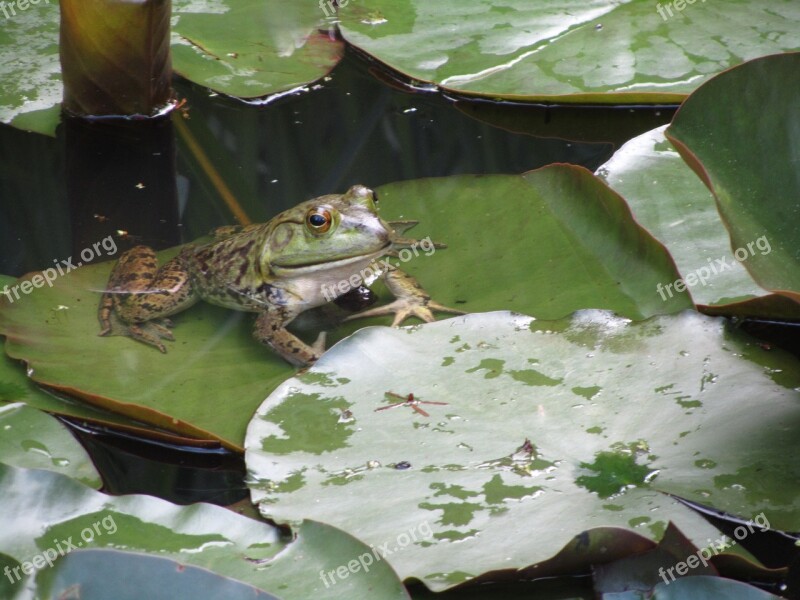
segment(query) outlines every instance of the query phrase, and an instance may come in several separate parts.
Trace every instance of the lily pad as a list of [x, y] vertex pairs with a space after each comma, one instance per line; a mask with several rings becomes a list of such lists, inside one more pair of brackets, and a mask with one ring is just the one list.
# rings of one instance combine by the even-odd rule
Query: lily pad
[[[5, 353], [28, 363], [33, 381], [106, 410], [167, 431], [204, 440], [218, 440], [230, 449], [240, 450], [246, 423], [258, 403], [280, 382], [294, 372], [291, 367], [252, 340], [250, 320], [243, 314], [203, 304], [185, 313], [184, 326], [176, 330], [177, 341], [166, 355], [123, 337], [98, 338], [97, 308], [113, 262], [82, 267], [55, 280], [53, 286], [36, 289], [12, 302], [0, 297], [0, 329], [6, 336]], [[162, 259], [175, 253], [174, 249], [161, 254]]]
[[[548, 322], [506, 312], [470, 315], [401, 330], [368, 327], [336, 345], [308, 372], [287, 381], [266, 400], [248, 429], [246, 452], [252, 495], [264, 515], [280, 523], [312, 518], [338, 526], [374, 546], [388, 545], [388, 559], [402, 578], [416, 577], [437, 591], [490, 571], [545, 563], [570, 542], [600, 528], [617, 527], [653, 540], [660, 539], [670, 520], [699, 548], [722, 535], [664, 491], [751, 519], [762, 513], [772, 528], [793, 530], [800, 520], [800, 502], [795, 491], [800, 469], [793, 459], [800, 447], [796, 431], [800, 418], [800, 369], [795, 358], [777, 351], [767, 352], [741, 333], [727, 330], [724, 320], [688, 312], [635, 323], [603, 311], [581, 311], [569, 319]], [[586, 545], [577, 543], [571, 561], [577, 565]]]
[[421, 220], [412, 233], [418, 238], [428, 237], [447, 244], [448, 248], [401, 265], [415, 275], [439, 302], [470, 312], [510, 309], [548, 319], [562, 318], [582, 308], [605, 308], [634, 319], [676, 312], [693, 305], [686, 293], [663, 301], [654, 291], [658, 281], [671, 281], [679, 275], [666, 249], [634, 221], [625, 201], [584, 168], [570, 165], [553, 165], [520, 175], [462, 176], [399, 182], [378, 187], [382, 216], [389, 219], [412, 218]]
[[761, 286], [800, 302], [800, 181], [797, 176], [797, 158], [800, 154], [800, 114], [797, 109], [800, 98], [800, 54], [793, 53], [754, 60], [715, 77], [690, 97], [677, 113], [666, 135], [689, 164], [713, 193], [720, 213], [729, 231], [734, 248], [749, 248], [761, 238], [769, 240], [770, 252], [751, 255], [743, 264]]
[[[704, 309], [718, 313], [753, 315], [788, 318], [800, 316], [800, 306], [779, 295], [770, 293], [755, 282], [743, 264], [755, 254], [766, 255], [771, 251], [770, 239], [765, 236], [757, 239], [751, 250], [746, 248], [734, 255], [729, 234], [720, 216], [712, 195], [686, 164], [664, 135], [664, 126], [641, 135], [629, 141], [595, 173], [625, 198], [637, 221], [667, 247], [681, 274], [681, 286], [687, 287], [695, 302]], [[675, 281], [663, 281], [657, 291], [665, 299], [676, 292]]]
[[[409, 598], [401, 583], [385, 562], [377, 562], [366, 572], [355, 573], [326, 586], [320, 577], [320, 570], [333, 568], [372, 551], [367, 546], [343, 532], [324, 524], [307, 521], [300, 525], [293, 539], [284, 539], [276, 528], [213, 505], [199, 504], [181, 507], [150, 496], [136, 495], [113, 497], [92, 490], [67, 477], [45, 471], [19, 469], [0, 464], [0, 490], [4, 515], [0, 519], [0, 552], [13, 559], [12, 576], [21, 575], [13, 585], [23, 587], [24, 571], [39, 571], [48, 566], [43, 559], [48, 556], [56, 560], [87, 548], [110, 548], [149, 554], [210, 571], [279, 595], [282, 599], [361, 597], [401, 599]], [[95, 576], [96, 584], [103, 578]]]
[[351, 0], [339, 10], [344, 39], [414, 80], [430, 82], [452, 92], [483, 97], [567, 103], [677, 103], [716, 72], [756, 57], [800, 48], [800, 6], [791, 0], [763, 0], [684, 3], [662, 2], [597, 0], [587, 1], [564, 0], [545, 2], [510, 0], [499, 6], [491, 0], [476, 0], [467, 4], [459, 0], [359, 0]]
[[[121, 416], [80, 403], [56, 397], [35, 385], [27, 376], [23, 364], [7, 357], [4, 353], [0, 353], [0, 410], [3, 403], [23, 402], [27, 405], [45, 412], [84, 419], [93, 422], [112, 426], [118, 428], [125, 428], [132, 431], [139, 429], [134, 422]], [[11, 277], [0, 275], [0, 289], [5, 285], [13, 285], [16, 279]], [[182, 438], [181, 442], [185, 443], [188, 441]]]
[[[409, 269], [439, 302], [469, 311], [512, 308], [546, 318], [558, 318], [585, 307], [612, 309], [633, 319], [677, 311], [692, 305], [687, 294], [678, 294], [664, 302], [654, 292], [657, 282], [674, 280], [679, 276], [666, 250], [635, 223], [622, 199], [584, 168], [557, 164], [520, 176], [466, 176], [395, 183], [378, 189], [384, 218], [420, 218], [418, 238], [429, 236], [450, 246], [438, 252], [429, 246], [417, 246], [415, 260], [410, 250], [396, 261]], [[219, 440], [229, 448], [240, 449], [248, 420], [266, 396], [295, 371], [252, 339], [252, 316], [202, 304], [176, 316], [175, 341], [166, 355], [124, 337], [99, 338], [96, 312], [112, 263], [86, 265], [55, 280], [52, 288], [44, 286], [12, 302], [0, 298], [0, 333], [7, 335], [6, 354], [27, 363], [36, 382], [99, 407], [180, 435]], [[333, 329], [333, 341], [365, 324], [357, 322]], [[158, 254], [162, 263], [178, 251], [174, 249]], [[365, 322], [388, 324], [390, 319], [382, 318]], [[484, 232], [476, 223], [489, 222]], [[317, 326], [331, 328], [331, 321]], [[315, 339], [318, 328], [307, 337]]]
[[[718, 577], [702, 576], [682, 578], [668, 585], [663, 583], [658, 584], [654, 590], [651, 600], [683, 600], [687, 598], [694, 600], [717, 600], [721, 598], [728, 600], [780, 600], [780, 597], [746, 584]], [[639, 600], [637, 596], [611, 595], [607, 594], [602, 597], [606, 600]]]
[[183, 565], [176, 561], [163, 558], [113, 550], [78, 550], [67, 555], [51, 569], [42, 571], [37, 579], [35, 588], [40, 597], [55, 598], [64, 598], [79, 591], [81, 600], [105, 600], [112, 597], [118, 600], [137, 600], [143, 598], [251, 598], [255, 600], [279, 600], [277, 596], [272, 595], [251, 586], [197, 567]]
[[332, 35], [319, 31], [325, 24], [324, 14], [320, 9], [318, 0], [299, 0], [288, 3], [280, 0], [214, 0], [210, 2], [195, 0], [174, 0], [172, 51], [175, 71], [190, 80], [226, 94], [247, 98], [260, 97], [301, 87], [323, 77], [337, 64], [343, 55], [344, 45]]
[[87, 453], [66, 428], [53, 417], [21, 403], [0, 405], [0, 429], [3, 433], [0, 437], [0, 462], [19, 467], [49, 470], [67, 475], [91, 487], [98, 488], [103, 484], [100, 477]]
[[[343, 53], [343, 42], [317, 31], [326, 22], [316, 0], [299, 0], [289, 3], [276, 0], [236, 2], [229, 0], [173, 0], [171, 49], [174, 70], [188, 79], [222, 93], [250, 98], [268, 95], [299, 88], [324, 76], [337, 64]], [[63, 91], [59, 60], [59, 9], [56, 0], [44, 0], [3, 19], [3, 27], [0, 31], [0, 122], [54, 136]]]

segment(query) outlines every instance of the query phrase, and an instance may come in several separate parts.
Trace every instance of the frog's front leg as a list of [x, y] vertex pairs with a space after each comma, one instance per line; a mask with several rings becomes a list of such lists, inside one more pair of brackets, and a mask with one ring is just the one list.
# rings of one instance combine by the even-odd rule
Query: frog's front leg
[[166, 318], [189, 307], [200, 298], [192, 290], [189, 276], [183, 267], [179, 256], [175, 257], [159, 268], [155, 252], [147, 246], [137, 246], [122, 255], [112, 272], [105, 292], [102, 297], [98, 314], [101, 327], [100, 336], [117, 333], [157, 347], [162, 353], [167, 351], [160, 339], [174, 340]]
[[426, 322], [431, 322], [435, 320], [432, 310], [454, 314], [465, 314], [464, 312], [443, 305], [433, 300], [414, 277], [396, 268], [392, 268], [384, 272], [382, 276], [390, 292], [395, 296], [396, 300], [386, 305], [367, 310], [351, 316], [344, 320], [350, 320], [358, 318], [394, 314], [393, 327], [399, 326], [405, 319], [414, 316]]
[[288, 362], [298, 366], [308, 366], [317, 361], [325, 349], [325, 332], [320, 333], [314, 344], [309, 346], [285, 328], [299, 313], [294, 311], [289, 306], [276, 305], [267, 307], [257, 318], [254, 333], [254, 337], [260, 342], [270, 347]]

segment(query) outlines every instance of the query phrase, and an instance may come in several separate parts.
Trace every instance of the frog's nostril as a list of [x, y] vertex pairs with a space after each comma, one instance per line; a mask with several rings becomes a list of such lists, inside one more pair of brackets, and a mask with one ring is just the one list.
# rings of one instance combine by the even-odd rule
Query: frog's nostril
[[349, 193], [355, 197], [364, 198], [374, 197], [374, 192], [369, 188], [365, 186], [358, 184], [360, 185], [355, 185], [350, 188]]

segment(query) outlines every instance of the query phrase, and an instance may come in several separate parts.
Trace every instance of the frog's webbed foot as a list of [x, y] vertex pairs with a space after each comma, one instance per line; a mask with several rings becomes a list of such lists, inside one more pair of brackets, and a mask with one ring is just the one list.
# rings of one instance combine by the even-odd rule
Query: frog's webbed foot
[[100, 336], [119, 335], [129, 337], [133, 339], [158, 348], [160, 352], [164, 353], [168, 352], [161, 340], [174, 341], [174, 337], [170, 329], [173, 325], [172, 321], [165, 319], [149, 321], [141, 323], [126, 323], [119, 318], [113, 311], [103, 323], [103, 328], [98, 335]]
[[174, 258], [158, 269], [155, 252], [149, 247], [137, 246], [123, 254], [112, 271], [106, 290], [101, 299], [98, 314], [101, 330], [99, 336], [122, 335], [158, 348], [163, 354], [167, 352], [162, 340], [175, 341], [170, 329], [172, 322], [165, 318], [190, 306], [199, 298], [192, 290], [188, 274], [183, 268], [180, 257]]
[[433, 311], [443, 312], [453, 314], [464, 314], [463, 311], [451, 308], [434, 301], [413, 277], [398, 269], [392, 269], [384, 274], [385, 283], [396, 299], [389, 304], [364, 311], [346, 318], [346, 321], [358, 318], [388, 315], [394, 315], [392, 326], [397, 327], [404, 321], [412, 316], [426, 322], [433, 322], [435, 319]]

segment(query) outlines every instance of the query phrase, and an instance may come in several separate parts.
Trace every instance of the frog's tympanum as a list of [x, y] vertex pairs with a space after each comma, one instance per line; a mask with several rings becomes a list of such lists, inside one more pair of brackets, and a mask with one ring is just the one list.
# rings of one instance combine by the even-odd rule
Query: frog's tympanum
[[432, 310], [461, 314], [431, 300], [414, 278], [383, 261], [383, 268], [375, 272], [378, 257], [395, 255], [402, 249], [415, 247], [419, 241], [400, 237], [414, 222], [386, 222], [379, 217], [373, 191], [357, 184], [342, 195], [326, 195], [300, 204], [279, 214], [267, 223], [217, 229], [213, 242], [187, 246], [174, 258], [159, 268], [154, 250], [140, 245], [123, 254], [112, 272], [99, 308], [100, 334], [121, 333], [166, 351], [161, 339], [173, 340], [168, 317], [186, 309], [201, 299], [223, 307], [257, 313], [254, 336], [292, 364], [308, 365], [316, 361], [324, 350], [324, 333], [310, 347], [285, 328], [301, 313], [328, 302], [361, 284], [366, 272], [382, 277], [396, 300], [388, 305], [367, 310], [353, 317], [395, 314], [395, 327], [411, 315], [426, 321], [434, 320]]

